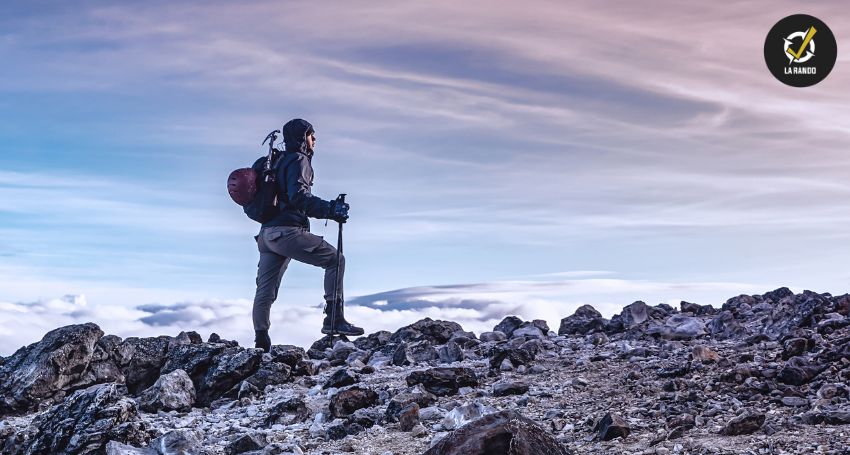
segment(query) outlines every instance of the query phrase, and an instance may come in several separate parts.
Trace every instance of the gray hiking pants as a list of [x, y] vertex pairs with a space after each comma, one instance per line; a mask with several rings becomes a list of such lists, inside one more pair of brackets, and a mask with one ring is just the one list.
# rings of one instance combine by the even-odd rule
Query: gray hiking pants
[[287, 268], [291, 259], [323, 268], [325, 269], [324, 282], [325, 300], [332, 300], [334, 291], [334, 282], [338, 283], [337, 297], [342, 300], [345, 263], [343, 254], [339, 254], [339, 272], [337, 276], [337, 249], [318, 236], [311, 233], [305, 228], [287, 226], [263, 227], [256, 238], [260, 256], [256, 281], [257, 286], [253, 306], [253, 322], [255, 330], [268, 330], [270, 326], [270, 309], [277, 296], [283, 275]]

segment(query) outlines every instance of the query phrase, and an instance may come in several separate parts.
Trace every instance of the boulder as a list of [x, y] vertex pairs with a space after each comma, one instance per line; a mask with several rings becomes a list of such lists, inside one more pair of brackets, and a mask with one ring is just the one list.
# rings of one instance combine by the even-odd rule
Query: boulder
[[31, 423], [29, 437], [25, 445], [18, 447], [16, 454], [53, 454], [66, 453], [85, 454], [104, 453], [107, 441], [115, 441], [136, 446], [143, 446], [149, 438], [146, 426], [140, 418], [133, 400], [125, 396], [127, 392], [125, 386], [115, 383], [105, 383], [76, 391], [63, 402], [52, 407], [45, 412], [36, 416]]
[[158, 451], [150, 448], [139, 448], [116, 441], [109, 441], [105, 447], [105, 455], [160, 455]]
[[420, 384], [429, 392], [439, 396], [443, 396], [456, 394], [461, 387], [477, 387], [479, 383], [474, 371], [470, 368], [460, 367], [441, 367], [420, 371], [415, 371], [407, 376], [406, 381], [409, 386]]
[[259, 368], [263, 353], [262, 349], [245, 349], [237, 347], [229, 347], [213, 359], [207, 372], [196, 384], [196, 401], [199, 406], [208, 406], [213, 401], [217, 399], [244, 379], [254, 374]]
[[346, 368], [341, 368], [330, 376], [323, 386], [323, 389], [327, 389], [332, 387], [336, 388], [340, 388], [354, 384], [359, 381], [359, 380], [355, 374]]
[[356, 410], [373, 406], [378, 403], [378, 394], [369, 389], [360, 387], [353, 387], [348, 389], [340, 391], [331, 398], [330, 403], [330, 411], [332, 416], [337, 417], [345, 417], [355, 412]]
[[327, 350], [332, 348], [339, 341], [348, 342], [349, 340], [345, 335], [326, 335], [313, 343], [307, 352], [308, 358], [320, 360], [325, 359], [326, 353]]
[[272, 362], [280, 362], [287, 365], [293, 375], [304, 375], [308, 373], [305, 369], [305, 364], [309, 358], [303, 348], [291, 345], [273, 345], [270, 350], [270, 355], [272, 359]]
[[759, 430], [765, 422], [765, 414], [757, 413], [748, 413], [732, 419], [728, 422], [721, 431], [721, 434], [729, 436], [751, 434]]
[[699, 337], [706, 334], [705, 325], [700, 318], [689, 316], [682, 314], [674, 314], [668, 318], [663, 326], [656, 326], [649, 329], [647, 333], [651, 334], [656, 333], [669, 340], [687, 340]]
[[287, 363], [273, 361], [269, 362], [263, 362], [255, 373], [243, 380], [260, 390], [264, 390], [266, 386], [283, 384], [289, 382], [292, 378], [292, 372], [291, 368]]
[[378, 350], [388, 343], [393, 333], [386, 331], [379, 331], [370, 334], [365, 337], [359, 337], [354, 341], [354, 345], [359, 349], [367, 351], [373, 351]]
[[487, 415], [467, 424], [440, 440], [424, 453], [424, 455], [537, 455], [541, 454], [554, 455], [566, 455], [571, 453], [545, 430], [515, 411], [510, 410]]
[[155, 448], [160, 455], [201, 455], [205, 453], [202, 448], [202, 442], [194, 431], [183, 429], [178, 430], [173, 430], [166, 433], [151, 441], [150, 447]]
[[629, 434], [631, 430], [626, 421], [617, 415], [611, 413], [607, 413], [597, 422], [592, 431], [596, 434], [596, 438], [603, 441], [607, 441], [616, 438], [626, 438]]
[[527, 383], [516, 381], [502, 380], [493, 384], [493, 396], [521, 395], [528, 392], [529, 388]]
[[548, 332], [548, 328], [545, 330], [531, 322], [524, 322], [520, 327], [513, 331], [511, 338], [526, 337], [542, 338], [547, 336]]
[[439, 359], [439, 353], [429, 340], [425, 340], [409, 343], [400, 343], [393, 355], [393, 364], [399, 366], [431, 362]]
[[251, 451], [254, 451], [262, 449], [266, 446], [266, 438], [261, 434], [242, 434], [229, 442], [225, 448], [225, 455], [236, 455]]
[[520, 327], [524, 323], [521, 319], [515, 316], [509, 316], [504, 318], [501, 322], [494, 327], [493, 332], [500, 332], [506, 335], [506, 337], [511, 337], [514, 331]]
[[561, 320], [558, 335], [584, 335], [592, 332], [604, 330], [608, 321], [603, 318], [599, 312], [589, 305], [583, 305], [576, 310], [574, 314]]
[[197, 391], [200, 383], [205, 374], [210, 370], [212, 363], [216, 356], [225, 350], [227, 346], [223, 344], [213, 344], [208, 343], [197, 345], [192, 344], [178, 345], [168, 352], [164, 364], [159, 373], [166, 374], [179, 369], [184, 370], [192, 379]]
[[499, 331], [494, 331], [490, 332], [482, 332], [479, 339], [483, 342], [497, 342], [506, 340], [507, 336], [503, 332]]
[[409, 432], [418, 424], [420, 423], [419, 416], [419, 412], [420, 408], [418, 404], [414, 402], [409, 404], [403, 409], [398, 414], [399, 427], [401, 431]]
[[136, 395], [154, 384], [167, 360], [168, 349], [171, 344], [171, 337], [165, 336], [143, 338], [131, 337], [124, 340], [118, 348], [120, 355], [120, 362], [122, 370], [126, 378], [126, 383], [129, 393]]
[[693, 360], [698, 361], [704, 363], [711, 363], [720, 361], [720, 356], [713, 350], [709, 347], [705, 346], [694, 346], [692, 350], [692, 354]]
[[[829, 312], [833, 306], [828, 295], [822, 295], [809, 291], [805, 291], [801, 294], [795, 295], [785, 288], [764, 295], [765, 299], [773, 302], [773, 310], [763, 325], [761, 333], [775, 340], [790, 334], [796, 329], [802, 327], [812, 327], [816, 325], [817, 316]], [[772, 293], [777, 293], [774, 297]]]
[[416, 388], [411, 391], [397, 394], [390, 400], [385, 413], [385, 418], [391, 422], [396, 421], [400, 412], [406, 407], [412, 403], [416, 403], [421, 408], [426, 408], [437, 401], [437, 396], [420, 388]]
[[265, 420], [265, 426], [269, 427], [276, 424], [290, 425], [303, 422], [310, 419], [312, 413], [301, 398], [295, 397], [291, 397], [280, 401], [271, 406], [268, 411], [268, 414]]
[[724, 310], [714, 317], [709, 323], [707, 327], [712, 337], [721, 340], [733, 338], [740, 338], [746, 336], [748, 332], [735, 317], [735, 316], [730, 310]]
[[47, 406], [58, 393], [58, 400], [81, 379], [88, 368], [95, 350], [95, 345], [104, 334], [95, 323], [66, 326], [50, 331], [38, 342], [19, 349], [0, 366], [0, 416], [36, 410], [42, 402]]
[[174, 410], [179, 411], [190, 411], [196, 397], [194, 386], [191, 379], [185, 371], [178, 369], [158, 378], [154, 385], [142, 392], [138, 400], [139, 406], [143, 411], [150, 412], [155, 412], [159, 410], [168, 411]]
[[791, 357], [779, 372], [777, 380], [785, 384], [799, 386], [809, 382], [822, 371], [827, 367], [825, 365], [811, 364], [805, 357]]
[[462, 327], [455, 322], [438, 320], [433, 320], [426, 318], [404, 327], [398, 330], [390, 337], [390, 341], [395, 343], [404, 342], [427, 341], [434, 345], [446, 344], [455, 332], [463, 331]]
[[437, 350], [440, 363], [451, 363], [461, 361], [465, 358], [462, 347], [453, 339], [452, 339]]
[[534, 347], [535, 343], [527, 344], [523, 344], [518, 346], [507, 343], [494, 345], [487, 354], [490, 358], [489, 363], [491, 369], [500, 369], [502, 365], [506, 360], [511, 366], [511, 368], [515, 368], [521, 365], [528, 366], [534, 361], [537, 351]]
[[684, 301], [680, 302], [681, 313], [690, 313], [694, 315], [710, 315], [714, 313], [715, 309], [710, 305], [701, 305]]

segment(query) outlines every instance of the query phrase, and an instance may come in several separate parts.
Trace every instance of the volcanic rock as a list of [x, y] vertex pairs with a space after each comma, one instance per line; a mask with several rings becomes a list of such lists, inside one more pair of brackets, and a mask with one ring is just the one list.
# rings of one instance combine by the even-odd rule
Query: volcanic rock
[[[159, 377], [162, 367], [166, 364], [169, 345], [171, 344], [171, 337], [165, 336], [141, 338], [132, 337], [125, 339], [117, 349], [120, 353], [121, 366], [126, 378], [126, 385], [130, 393], [135, 395], [150, 387]], [[178, 368], [165, 370], [166, 373]]]
[[589, 305], [583, 305], [576, 310], [574, 314], [561, 320], [560, 327], [558, 331], [558, 335], [584, 335], [596, 331], [601, 331], [607, 326], [607, 321], [603, 318], [599, 312]]
[[501, 381], [493, 384], [493, 396], [521, 395], [529, 391], [529, 385], [523, 382], [511, 381]]
[[441, 367], [420, 371], [415, 371], [406, 377], [406, 381], [409, 386], [417, 384], [422, 384], [425, 390], [438, 396], [443, 396], [456, 394], [460, 388], [468, 386], [473, 387], [478, 386], [478, 379], [472, 369], [463, 367]]
[[95, 385], [75, 392], [64, 401], [34, 418], [30, 427], [31, 432], [25, 445], [19, 446], [13, 454], [95, 453], [104, 451], [106, 443], [111, 440], [137, 446], [146, 443], [149, 437], [146, 431], [146, 425], [141, 421], [134, 401], [126, 397], [127, 391], [123, 385], [112, 383]]
[[378, 401], [378, 395], [372, 390], [360, 387], [353, 387], [348, 389], [340, 391], [331, 398], [330, 405], [331, 414], [335, 417], [345, 417], [351, 414], [358, 409], [365, 408], [375, 405]]
[[607, 412], [595, 425], [593, 431], [599, 440], [606, 441], [616, 438], [626, 438], [631, 431], [631, 429], [625, 420], [618, 416]]
[[765, 415], [760, 413], [748, 413], [732, 419], [731, 419], [721, 431], [721, 434], [730, 436], [737, 435], [751, 434], [759, 430], [765, 422]]
[[399, 426], [402, 431], [411, 431], [419, 422], [419, 411], [420, 409], [418, 404], [414, 402], [409, 404], [399, 412], [398, 416]]
[[402, 342], [427, 341], [434, 345], [443, 344], [450, 340], [454, 332], [463, 331], [462, 327], [457, 323], [450, 321], [433, 320], [426, 318], [404, 327], [396, 331], [390, 338], [390, 342]]
[[501, 322], [494, 327], [493, 331], [503, 333], [507, 337], [511, 337], [514, 331], [520, 327], [524, 323], [521, 319], [515, 316], [509, 316], [504, 318]]
[[207, 406], [214, 400], [220, 397], [239, 382], [255, 373], [258, 369], [263, 353], [261, 349], [245, 349], [232, 347], [219, 354], [212, 360], [209, 370], [196, 384], [197, 403], [201, 406]]
[[84, 374], [91, 360], [97, 342], [103, 334], [97, 324], [90, 323], [63, 327], [50, 331], [38, 342], [22, 348], [6, 359], [0, 369], [0, 416], [12, 413], [18, 413], [36, 409], [41, 402], [50, 403], [50, 399], [59, 393], [71, 389]]
[[541, 454], [554, 455], [565, 455], [570, 454], [560, 443], [532, 421], [514, 411], [503, 411], [482, 417], [467, 424], [442, 439], [424, 453], [424, 455], [537, 455]]
[[146, 412], [155, 412], [159, 410], [168, 411], [172, 410], [181, 411], [186, 411], [190, 410], [196, 398], [194, 386], [190, 378], [186, 372], [180, 369], [177, 369], [158, 378], [154, 385], [144, 391], [139, 398], [139, 407]]

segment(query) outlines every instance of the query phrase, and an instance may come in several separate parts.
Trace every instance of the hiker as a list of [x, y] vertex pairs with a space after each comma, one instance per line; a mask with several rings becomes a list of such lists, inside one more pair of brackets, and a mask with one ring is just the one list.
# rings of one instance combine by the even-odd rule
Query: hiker
[[[269, 334], [271, 306], [277, 297], [282, 277], [291, 259], [324, 268], [325, 316], [321, 332], [327, 334], [338, 334], [355, 336], [364, 334], [363, 329], [352, 325], [344, 319], [343, 306], [343, 279], [345, 264], [344, 256], [321, 237], [311, 233], [308, 217], [333, 220], [343, 224], [348, 218], [349, 204], [339, 201], [326, 201], [310, 193], [314, 176], [311, 162], [316, 141], [314, 129], [310, 123], [301, 119], [293, 119], [285, 124], [282, 131], [286, 151], [276, 153], [274, 160], [279, 188], [279, 213], [272, 219], [264, 223], [256, 238], [260, 256], [256, 281], [257, 285], [253, 308], [253, 322], [256, 333], [255, 346], [269, 352], [271, 344]], [[335, 312], [335, 322], [331, 318]]]

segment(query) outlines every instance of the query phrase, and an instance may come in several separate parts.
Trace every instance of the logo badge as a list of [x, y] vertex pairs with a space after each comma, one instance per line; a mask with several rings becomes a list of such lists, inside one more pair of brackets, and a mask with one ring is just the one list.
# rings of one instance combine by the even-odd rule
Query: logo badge
[[764, 56], [768, 69], [778, 80], [787, 85], [797, 87], [806, 87], [816, 84], [828, 76], [836, 61], [837, 55], [837, 44], [832, 32], [821, 20], [803, 13], [786, 17], [776, 23], [768, 33], [764, 46]]

